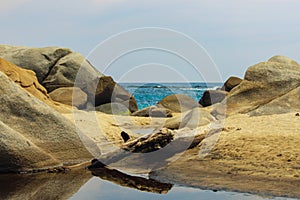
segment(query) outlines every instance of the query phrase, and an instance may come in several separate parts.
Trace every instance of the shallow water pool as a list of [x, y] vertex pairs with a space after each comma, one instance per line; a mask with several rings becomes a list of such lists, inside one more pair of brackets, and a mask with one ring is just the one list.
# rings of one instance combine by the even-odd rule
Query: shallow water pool
[[220, 191], [214, 192], [210, 190], [203, 190], [196, 188], [181, 187], [167, 183], [161, 183], [152, 179], [148, 179], [147, 176], [126, 174], [117, 170], [104, 168], [100, 170], [96, 170], [92, 172], [87, 170], [81, 170], [55, 174], [48, 173], [26, 174], [4, 174], [0, 175], [0, 200], [10, 199], [17, 200], [41, 200], [45, 199], [50, 200], [64, 200], [68, 199], [75, 200], [139, 200], [156, 200], [160, 199], [167, 200], [253, 200], [273, 199], [280, 200], [289, 198], [268, 198], [250, 194], [242, 193]]
[[101, 199], [106, 200], [136, 200], [134, 199], [153, 200], [161, 199], [168, 200], [255, 200], [274, 199], [278, 200], [289, 199], [277, 197], [278, 198], [272, 198], [262, 197], [250, 194], [244, 193], [240, 193], [220, 191], [216, 192], [205, 190], [175, 186], [166, 194], [157, 194], [146, 192], [141, 191], [117, 185], [108, 181], [102, 180], [96, 177], [93, 177], [84, 185], [80, 189], [74, 196], [69, 199], [74, 200], [79, 200], [84, 199], [97, 200]]

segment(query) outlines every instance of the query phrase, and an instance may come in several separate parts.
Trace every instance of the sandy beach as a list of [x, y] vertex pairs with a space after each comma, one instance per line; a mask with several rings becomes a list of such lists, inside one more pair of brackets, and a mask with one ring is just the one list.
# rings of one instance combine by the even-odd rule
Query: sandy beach
[[[300, 149], [299, 145], [300, 137], [300, 127], [299, 122], [300, 118], [293, 113], [276, 115], [251, 117], [247, 115], [241, 114], [226, 118], [222, 131], [217, 142], [209, 154], [203, 158], [200, 155], [201, 144], [190, 150], [186, 150], [179, 158], [174, 161], [170, 162], [167, 166], [150, 173], [150, 177], [163, 182], [206, 189], [235, 191], [252, 193], [267, 196], [282, 196], [300, 198], [300, 193], [298, 189], [300, 185]], [[123, 144], [119, 133], [123, 130], [122, 125], [125, 127], [133, 127], [141, 129], [151, 127], [151, 118], [123, 116], [115, 116], [102, 113], [97, 113], [97, 117], [102, 119], [98, 126], [105, 132], [105, 136], [108, 140], [115, 141], [115, 146]], [[99, 139], [96, 132], [90, 132], [95, 140]], [[67, 118], [72, 119], [73, 114], [64, 114]], [[141, 135], [131, 134], [136, 137]], [[113, 126], [116, 124], [120, 126]]]
[[237, 115], [226, 119], [225, 125], [226, 131], [222, 131], [219, 139], [216, 145], [207, 157], [199, 159], [199, 148], [186, 151], [184, 155], [164, 169], [153, 172], [150, 176], [161, 180], [178, 184], [209, 189], [226, 190], [255, 193], [262, 195], [281, 196], [300, 198], [299, 185], [300, 187], [300, 149], [299, 145], [300, 137], [299, 133], [300, 131], [299, 118], [294, 113], [287, 114], [255, 117], [250, 117], [243, 115]]

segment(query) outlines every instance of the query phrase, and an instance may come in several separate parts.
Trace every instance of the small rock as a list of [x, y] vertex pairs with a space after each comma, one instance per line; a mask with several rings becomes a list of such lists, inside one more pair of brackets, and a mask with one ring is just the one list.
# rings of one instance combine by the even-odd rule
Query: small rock
[[121, 132], [121, 136], [124, 142], [127, 142], [130, 138], [130, 136], [128, 135], [129, 134], [123, 131]]
[[95, 111], [102, 112], [107, 114], [120, 115], [128, 115], [130, 114], [130, 110], [124, 105], [123, 104], [114, 102], [115, 103], [109, 103], [103, 104], [99, 106], [95, 107]]
[[184, 113], [180, 116], [176, 116], [166, 120], [164, 127], [174, 130], [175, 129], [180, 129], [186, 127], [190, 128], [191, 129], [198, 128], [196, 127], [208, 125], [210, 122], [214, 121], [214, 118], [210, 114], [208, 111], [201, 109], [196, 108], [188, 112]]
[[155, 106], [152, 106], [145, 108], [141, 110], [135, 112], [131, 114], [132, 116], [149, 117], [171, 117], [173, 116], [171, 111], [168, 109], [162, 107], [160, 108]]
[[205, 107], [218, 103], [224, 100], [226, 96], [227, 92], [226, 91], [218, 90], [209, 90], [205, 91], [202, 97], [198, 103], [204, 107]]
[[130, 110], [130, 113], [134, 112], [138, 110], [138, 107], [135, 98], [127, 91], [120, 85], [115, 82], [112, 77], [108, 76], [101, 76], [92, 80], [90, 84], [87, 86], [87, 90], [88, 98], [91, 102], [93, 102], [96, 107], [109, 103], [118, 103], [123, 105], [128, 109]]
[[80, 88], [76, 87], [63, 87], [56, 89], [50, 93], [49, 94], [52, 100], [68, 105], [77, 107], [78, 108], [84, 106], [87, 100], [87, 94], [83, 92]]
[[183, 94], [172, 94], [174, 95], [170, 95], [162, 99], [157, 105], [157, 107], [162, 107], [170, 110], [170, 111], [178, 113], [185, 112], [194, 108], [199, 107], [199, 105], [195, 100], [188, 96]]
[[237, 77], [231, 76], [233, 77], [228, 78], [227, 81], [226, 81], [221, 89], [222, 90], [229, 92], [235, 87], [239, 85], [242, 81], [243, 80]]

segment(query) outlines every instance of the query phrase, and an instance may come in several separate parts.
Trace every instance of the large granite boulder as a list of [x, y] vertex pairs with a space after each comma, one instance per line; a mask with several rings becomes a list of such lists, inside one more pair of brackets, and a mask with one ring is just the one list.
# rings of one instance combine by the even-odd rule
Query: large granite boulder
[[99, 76], [104, 76], [99, 72], [79, 53], [73, 52], [69, 49], [57, 47], [36, 48], [26, 47], [11, 46], [5, 45], [0, 45], [0, 57], [1, 57], [13, 63], [18, 66], [26, 69], [33, 70], [36, 74], [40, 83], [50, 92], [58, 88], [63, 87], [70, 87], [74, 86], [75, 81], [77, 86], [85, 91], [86, 88], [89, 82]]
[[23, 171], [32, 169], [37, 168], [42, 168], [60, 165], [62, 163], [57, 160], [30, 141], [24, 136], [17, 131], [12, 128], [4, 123], [0, 119], [0, 131], [1, 135], [0, 144], [0, 158], [1, 162], [0, 167], [0, 172], [10, 172]]
[[71, 50], [66, 48], [52, 47], [38, 48], [34, 48], [19, 46], [0, 45], [0, 57], [8, 61], [13, 63], [18, 66], [26, 69], [33, 70], [36, 74], [40, 83], [42, 83], [47, 77], [49, 73], [59, 60], [65, 56], [71, 53]]
[[4, 58], [9, 61], [23, 68], [33, 70], [36, 74], [39, 82], [46, 88], [49, 93], [56, 89], [63, 87], [72, 87], [74, 86], [79, 88], [89, 96], [87, 105], [98, 106], [102, 104], [113, 102], [119, 102], [128, 107], [131, 112], [137, 111], [137, 105], [133, 96], [129, 94], [126, 90], [119, 85], [111, 78], [106, 77], [95, 69], [80, 53], [73, 52], [69, 49], [57, 47], [36, 48], [11, 46], [5, 45], [0, 45], [0, 57]]
[[80, 54], [75, 52], [72, 52], [58, 60], [42, 83], [46, 87], [49, 92], [61, 87], [71, 87], [75, 86], [80, 88], [87, 93], [87, 87], [91, 82], [93, 80], [99, 76], [104, 76], [99, 72]]
[[293, 65], [299, 65], [297, 62], [292, 59], [285, 56], [277, 55], [275, 56], [274, 56], [267, 61], [271, 62], [275, 62], [284, 64]]
[[275, 99], [264, 105], [259, 106], [258, 108], [248, 113], [252, 116], [267, 115], [276, 114], [280, 114], [292, 112], [299, 112], [300, 108], [300, 87], [297, 87], [289, 92]]
[[280, 56], [275, 56], [266, 62], [262, 62], [248, 68], [243, 81], [238, 86], [231, 90], [225, 101], [227, 109], [227, 114], [244, 113], [248, 113], [252, 115], [256, 115], [275, 114], [299, 111], [299, 100], [300, 74], [300, 66], [294, 61], [286, 57]]
[[7, 76], [0, 71], [0, 113], [0, 172], [6, 172], [27, 171], [27, 170], [47, 168], [62, 165], [69, 165], [84, 162], [89, 160], [93, 157], [86, 149], [77, 133], [76, 127], [68, 120], [59, 113], [29, 93], [14, 82]]
[[171, 110], [171, 111], [176, 113], [185, 112], [192, 109], [200, 106], [195, 100], [188, 96], [183, 94], [175, 94], [167, 96], [164, 98], [159, 102], [158, 101], [157, 107], [162, 107]]
[[222, 90], [229, 92], [235, 87], [239, 85], [242, 81], [243, 80], [239, 78], [234, 76], [232, 76], [228, 78], [224, 84], [221, 89]]
[[87, 101], [87, 94], [83, 92], [80, 88], [76, 87], [62, 87], [57, 89], [56, 89], [50, 93], [49, 94], [52, 100], [68, 105], [78, 107], [76, 108], [80, 108], [84, 107]]
[[131, 114], [132, 116], [147, 117], [163, 117], [161, 118], [167, 117], [171, 117], [173, 116], [171, 111], [168, 109], [164, 108], [160, 108], [156, 106], [151, 106], [146, 108], [145, 108], [141, 110], [135, 112]]
[[226, 91], [218, 90], [206, 90], [203, 95], [199, 101], [199, 104], [203, 106], [204, 107], [210, 106], [214, 104], [218, 103], [224, 100], [227, 94], [227, 92]]

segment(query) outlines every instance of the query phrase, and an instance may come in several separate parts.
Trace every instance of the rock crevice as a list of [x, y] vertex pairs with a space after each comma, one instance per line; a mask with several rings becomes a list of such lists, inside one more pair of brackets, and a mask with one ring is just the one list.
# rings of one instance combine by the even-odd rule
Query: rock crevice
[[57, 65], [60, 60], [71, 53], [72, 52], [67, 52], [69, 53], [63, 54], [57, 58], [55, 58], [57, 59], [53, 62], [50, 57], [45, 54], [42, 53], [42, 54], [49, 62], [54, 63], [50, 65], [48, 69], [48, 71], [43, 79], [42, 81], [41, 79], [41, 83], [43, 83], [48, 77], [51, 73], [51, 72], [56, 65]]

